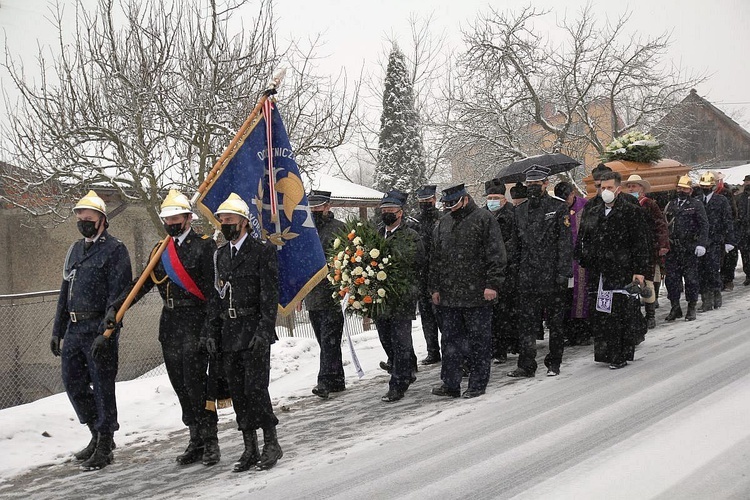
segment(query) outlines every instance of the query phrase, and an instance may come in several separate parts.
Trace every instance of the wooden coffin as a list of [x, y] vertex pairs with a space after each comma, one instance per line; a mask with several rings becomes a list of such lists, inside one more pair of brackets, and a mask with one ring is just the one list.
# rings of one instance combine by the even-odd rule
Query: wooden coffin
[[[622, 177], [623, 185], [631, 174], [636, 174], [651, 184], [651, 192], [663, 192], [675, 190], [679, 177], [687, 174], [692, 168], [672, 159], [663, 159], [655, 163], [645, 163], [626, 161], [614, 161], [605, 163], [605, 165], [620, 173]], [[588, 175], [583, 179], [589, 199], [596, 194], [592, 176]]]

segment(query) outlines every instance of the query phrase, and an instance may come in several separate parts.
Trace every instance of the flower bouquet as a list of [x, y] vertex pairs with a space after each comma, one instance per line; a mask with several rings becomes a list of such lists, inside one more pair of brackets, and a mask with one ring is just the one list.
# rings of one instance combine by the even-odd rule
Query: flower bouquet
[[646, 163], [657, 162], [663, 158], [660, 150], [662, 146], [652, 135], [634, 131], [617, 138], [608, 145], [601, 157], [602, 161], [606, 162], [618, 160]]
[[343, 231], [339, 233], [334, 241], [328, 256], [329, 271], [327, 278], [337, 291], [332, 296], [338, 302], [348, 295], [346, 312], [374, 318], [383, 313], [389, 301], [396, 300], [409, 288], [408, 279], [401, 268], [397, 252], [392, 247], [392, 243], [379, 235], [376, 227], [371, 222], [354, 219], [347, 222]]

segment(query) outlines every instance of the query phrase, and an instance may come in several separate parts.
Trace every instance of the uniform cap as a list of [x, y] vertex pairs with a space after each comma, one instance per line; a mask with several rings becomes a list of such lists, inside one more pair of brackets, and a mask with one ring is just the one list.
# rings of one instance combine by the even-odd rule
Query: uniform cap
[[468, 194], [463, 183], [442, 190], [441, 202], [450, 202], [455, 201]]
[[430, 199], [436, 196], [436, 191], [437, 185], [423, 185], [417, 190], [416, 194], [418, 201], [422, 201]]
[[227, 199], [219, 206], [214, 215], [225, 214], [237, 214], [249, 220], [249, 207], [241, 197], [235, 193], [231, 193]]
[[543, 181], [547, 179], [550, 174], [551, 170], [549, 168], [538, 165], [531, 165], [523, 172], [526, 176], [525, 181]]
[[331, 196], [331, 191], [312, 190], [308, 196], [308, 207], [314, 207], [319, 206], [330, 202]]
[[505, 183], [499, 179], [496, 178], [485, 182], [485, 194], [488, 195], [490, 194], [505, 195], [506, 189]]
[[716, 184], [716, 180], [715, 176], [713, 172], [706, 172], [701, 175], [699, 182], [700, 187], [712, 187]]
[[385, 194], [380, 203], [380, 208], [391, 207], [397, 207], [401, 208], [405, 205], [408, 197], [408, 194], [398, 190], [390, 190]]
[[159, 218], [164, 218], [175, 215], [184, 214], [192, 214], [190, 203], [187, 197], [179, 191], [174, 189], [170, 189], [169, 193], [162, 203], [160, 209]]
[[646, 180], [642, 179], [639, 175], [635, 174], [631, 174], [625, 182], [625, 184], [631, 183], [634, 184], [638, 184], [642, 186], [647, 193], [652, 189], [650, 183]]
[[89, 209], [97, 211], [101, 213], [106, 216], [106, 205], [102, 199], [91, 189], [83, 198], [81, 198], [73, 209], [73, 211], [80, 209]]
[[692, 188], [692, 182], [689, 176], [685, 175], [680, 177], [678, 182], [677, 185], [678, 187], [687, 188]]

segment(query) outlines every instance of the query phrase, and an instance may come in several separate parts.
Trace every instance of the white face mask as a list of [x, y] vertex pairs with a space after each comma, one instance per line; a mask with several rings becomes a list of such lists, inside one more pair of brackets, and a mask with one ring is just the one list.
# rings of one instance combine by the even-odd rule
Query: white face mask
[[602, 200], [607, 204], [609, 204], [613, 202], [615, 198], [615, 194], [613, 191], [607, 190], [603, 190], [601, 194]]

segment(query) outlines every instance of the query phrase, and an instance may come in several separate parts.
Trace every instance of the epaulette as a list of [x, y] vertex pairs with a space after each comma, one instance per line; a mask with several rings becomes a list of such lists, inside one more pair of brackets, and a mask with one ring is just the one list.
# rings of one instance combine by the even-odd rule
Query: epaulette
[[208, 235], [204, 234], [202, 236], [201, 234], [201, 239], [206, 240], [204, 239], [209, 239], [210, 237]]

